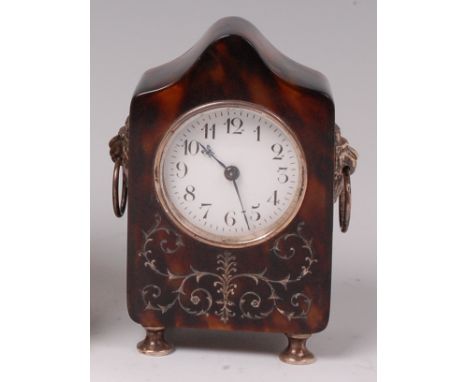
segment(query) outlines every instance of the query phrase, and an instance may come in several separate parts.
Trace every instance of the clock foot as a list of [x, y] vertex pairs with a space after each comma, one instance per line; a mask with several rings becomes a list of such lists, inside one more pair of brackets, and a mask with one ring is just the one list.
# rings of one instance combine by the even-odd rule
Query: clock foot
[[165, 340], [164, 335], [164, 327], [159, 327], [155, 328], [149, 327], [145, 327], [146, 335], [145, 339], [137, 344], [137, 347], [140, 352], [146, 355], [157, 356], [162, 356], [170, 354], [174, 351], [174, 347]]
[[306, 344], [307, 340], [310, 336], [310, 334], [306, 334], [290, 335], [287, 334], [288, 341], [288, 345], [286, 349], [279, 355], [280, 360], [286, 363], [297, 365], [301, 365], [310, 364], [314, 362], [315, 358], [313, 354], [307, 349]]

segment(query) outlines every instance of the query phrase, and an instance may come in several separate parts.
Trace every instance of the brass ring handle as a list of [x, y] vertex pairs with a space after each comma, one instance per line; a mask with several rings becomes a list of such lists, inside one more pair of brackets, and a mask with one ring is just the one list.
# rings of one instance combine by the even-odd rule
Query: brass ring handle
[[348, 229], [350, 220], [351, 210], [351, 189], [350, 172], [350, 168], [347, 166], [342, 169], [343, 179], [343, 187], [342, 191], [339, 196], [339, 219], [341, 230], [344, 234]]
[[[114, 212], [117, 217], [121, 217], [124, 213], [126, 208], [127, 198], [127, 179], [126, 170], [119, 160], [115, 162], [113, 174], [112, 196], [113, 202], [113, 206]], [[122, 196], [119, 201], [119, 191], [120, 169], [122, 166]]]

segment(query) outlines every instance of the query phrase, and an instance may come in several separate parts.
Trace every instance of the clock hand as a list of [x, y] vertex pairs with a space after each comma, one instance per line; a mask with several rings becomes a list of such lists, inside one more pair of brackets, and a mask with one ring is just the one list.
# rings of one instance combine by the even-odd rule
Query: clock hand
[[248, 230], [250, 230], [250, 228], [247, 217], [246, 213], [240, 194], [236, 180], [239, 177], [240, 173], [236, 166], [227, 166], [217, 158], [209, 145], [205, 146], [198, 141], [197, 142], [202, 148], [202, 153], [203, 153], [216, 160], [225, 170], [225, 175], [226, 179], [233, 181], [234, 186], [240, 203], [242, 209], [242, 213], [244, 217]]
[[216, 160], [222, 167], [226, 169], [227, 167], [226, 165], [217, 158], [209, 145], [206, 147], [198, 141], [197, 142], [202, 148], [202, 153], [203, 153]]
[[243, 203], [241, 198], [236, 180], [237, 179], [233, 179], [233, 183], [239, 200], [242, 210], [244, 217], [248, 230], [250, 230], [250, 228], [246, 214], [245, 207], [244, 209]]

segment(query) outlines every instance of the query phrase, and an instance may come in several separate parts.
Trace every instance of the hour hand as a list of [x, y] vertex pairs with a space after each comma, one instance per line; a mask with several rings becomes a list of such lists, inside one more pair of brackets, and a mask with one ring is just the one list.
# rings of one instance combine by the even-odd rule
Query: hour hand
[[210, 146], [211, 145], [207, 145], [206, 147], [201, 143], [198, 140], [197, 142], [200, 146], [202, 149], [202, 153], [207, 155], [208, 157], [212, 158], [218, 162], [223, 168], [224, 168], [228, 167], [216, 157], [213, 151]]

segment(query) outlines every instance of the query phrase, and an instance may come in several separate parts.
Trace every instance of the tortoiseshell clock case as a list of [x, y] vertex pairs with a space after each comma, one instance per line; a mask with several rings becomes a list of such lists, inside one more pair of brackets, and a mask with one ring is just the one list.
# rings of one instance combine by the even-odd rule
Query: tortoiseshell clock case
[[[115, 162], [113, 193], [114, 209], [118, 217], [123, 214], [128, 196], [128, 251], [127, 292], [128, 310], [131, 318], [146, 329], [147, 337], [137, 345], [142, 354], [165, 355], [174, 349], [164, 338], [164, 329], [174, 327], [273, 332], [280, 332], [288, 335], [289, 345], [279, 357], [286, 362], [296, 364], [312, 363], [314, 357], [305, 346], [308, 336], [324, 329], [329, 319], [333, 220], [333, 201], [340, 199], [340, 222], [343, 232], [348, 228], [350, 209], [350, 174], [355, 170], [357, 154], [346, 142], [335, 123], [333, 99], [326, 78], [318, 72], [294, 62], [276, 50], [253, 25], [240, 18], [230, 17], [216, 22], [198, 43], [184, 55], [169, 63], [147, 71], [143, 76], [134, 93], [127, 122], [110, 144], [112, 158]], [[154, 160], [157, 149], [166, 132], [179, 117], [195, 107], [223, 100], [245, 101], [265, 108], [285, 122], [296, 135], [303, 147], [307, 169], [307, 182], [305, 195], [299, 210], [289, 225], [274, 237], [260, 244], [243, 248], [221, 248], [203, 243], [180, 231], [167, 215], [157, 198], [154, 183]], [[119, 179], [122, 175], [122, 194], [119, 201]]]

